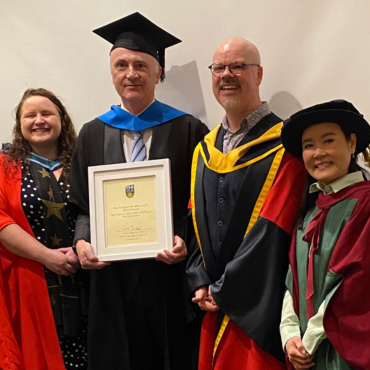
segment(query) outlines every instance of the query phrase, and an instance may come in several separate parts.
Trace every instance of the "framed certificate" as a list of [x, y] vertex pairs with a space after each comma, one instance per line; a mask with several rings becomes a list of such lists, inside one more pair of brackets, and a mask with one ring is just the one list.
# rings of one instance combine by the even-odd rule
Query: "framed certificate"
[[157, 253], [165, 249], [173, 249], [173, 239], [172, 204], [170, 172], [170, 162], [168, 158], [159, 160], [88, 167], [91, 241], [96, 256], [102, 261], [109, 261], [155, 257]]

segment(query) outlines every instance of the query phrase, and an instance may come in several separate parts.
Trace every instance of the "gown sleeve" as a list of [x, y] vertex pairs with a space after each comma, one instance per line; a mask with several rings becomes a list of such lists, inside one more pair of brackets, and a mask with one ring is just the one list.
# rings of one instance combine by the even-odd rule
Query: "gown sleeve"
[[0, 369], [19, 370], [24, 369], [21, 352], [15, 337], [12, 326], [10, 316], [8, 311], [7, 306], [5, 291], [3, 283], [3, 275], [2, 266], [0, 262], [0, 354]]
[[325, 312], [325, 300], [320, 306], [318, 312], [314, 316], [309, 319], [305, 333], [302, 340], [303, 345], [306, 350], [310, 355], [314, 354], [323, 340], [327, 338], [324, 328], [323, 323], [323, 319]]
[[294, 337], [301, 337], [300, 326], [299, 319], [294, 310], [293, 301], [292, 297], [288, 289], [284, 296], [280, 328], [280, 333], [282, 341], [283, 349], [285, 352], [285, 346], [288, 340]]
[[[271, 307], [265, 302], [279, 302], [279, 306], [274, 314], [280, 323], [281, 307], [285, 291], [285, 280], [288, 264], [288, 251], [290, 239], [306, 176], [306, 172], [301, 161], [287, 153], [283, 158], [274, 182], [270, 190], [257, 220], [243, 240], [233, 259], [226, 266], [225, 271], [220, 280], [211, 284], [211, 292], [214, 299], [221, 309], [237, 323], [238, 316], [242, 316], [246, 313], [253, 311], [259, 307], [262, 311], [266, 311], [266, 316], [271, 316]], [[236, 289], [238, 290], [238, 294], [234, 294]]]
[[189, 297], [199, 288], [204, 285], [209, 286], [212, 282], [211, 278], [208, 275], [205, 269], [204, 270], [203, 259], [198, 244], [195, 250], [189, 258], [186, 268], [187, 279], [186, 280], [186, 296]]
[[[290, 240], [306, 176], [306, 172], [301, 161], [289, 155], [284, 154], [280, 167], [257, 220], [243, 240], [235, 254], [233, 259], [228, 262], [221, 278], [210, 286], [212, 297], [223, 312], [253, 340], [263, 348], [262, 344], [266, 342], [266, 333], [269, 333], [269, 340], [273, 343], [280, 343], [279, 325], [281, 320], [282, 304], [285, 292], [285, 279], [288, 268], [288, 252]], [[250, 323], [259, 323], [254, 326]]]
[[85, 125], [81, 130], [78, 137], [73, 155], [72, 164], [70, 174], [70, 183], [71, 187], [70, 194], [70, 202], [76, 206], [77, 206], [79, 215], [76, 221], [73, 244], [75, 244], [78, 239], [83, 239], [89, 242], [90, 240], [90, 230], [89, 207], [88, 184], [88, 168], [89, 164], [87, 158], [87, 153], [89, 146], [87, 142], [88, 134], [87, 126]]
[[326, 298], [327, 303], [324, 316], [323, 323], [328, 338], [343, 359], [351, 366], [359, 370], [370, 369], [370, 358], [368, 348], [370, 336], [370, 298], [369, 294], [370, 288], [370, 255], [369, 250], [370, 228], [370, 185], [369, 190], [359, 198], [350, 218], [343, 229], [334, 249], [328, 268], [328, 273], [343, 280], [338, 288], [332, 292], [332, 296]]
[[[0, 245], [0, 369], [21, 370], [34, 368], [41, 369], [50, 369], [61, 370], [65, 368], [56, 331], [49, 298], [43, 266], [39, 263], [16, 255], [7, 250], [4, 246]], [[24, 230], [33, 236], [32, 230], [23, 211], [20, 199], [21, 187], [20, 180], [20, 168], [12, 174], [4, 173], [3, 165], [1, 157], [0, 162], [0, 230], [11, 224], [17, 224]]]
[[1, 165], [0, 172], [0, 231], [5, 227], [11, 224], [14, 224], [15, 222], [12, 217], [8, 200], [8, 197], [6, 193], [7, 179], [6, 175], [5, 175], [2, 167], [3, 165], [3, 158], [0, 158], [0, 167]]

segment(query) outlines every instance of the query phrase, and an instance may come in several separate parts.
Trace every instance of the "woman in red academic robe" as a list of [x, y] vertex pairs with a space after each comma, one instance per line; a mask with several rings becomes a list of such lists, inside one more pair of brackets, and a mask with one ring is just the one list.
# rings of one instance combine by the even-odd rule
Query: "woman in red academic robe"
[[83, 273], [77, 272], [79, 265], [78, 260], [71, 247], [75, 218], [73, 210], [68, 206], [69, 190], [68, 179], [72, 153], [76, 137], [74, 127], [64, 106], [54, 94], [44, 89], [27, 89], [16, 109], [16, 122], [14, 127], [12, 144], [5, 145], [0, 156], [0, 369], [51, 370], [74, 369], [78, 367], [87, 368], [86, 349], [86, 301], [85, 288], [87, 281]]
[[282, 342], [287, 354], [289, 367], [297, 369], [334, 370], [370, 370], [370, 301], [368, 293], [370, 289], [370, 255], [369, 251], [370, 229], [370, 181], [365, 181], [369, 174], [357, 165], [357, 156], [362, 152], [367, 162], [369, 157], [367, 148], [370, 142], [370, 128], [367, 122], [351, 103], [341, 100], [336, 100], [311, 107], [298, 112], [287, 120], [282, 131], [282, 141], [287, 151], [298, 157], [302, 157], [308, 174], [307, 184], [300, 211], [297, 218], [297, 225], [290, 251], [290, 267], [286, 281], [287, 289], [283, 305], [281, 326], [280, 327]]

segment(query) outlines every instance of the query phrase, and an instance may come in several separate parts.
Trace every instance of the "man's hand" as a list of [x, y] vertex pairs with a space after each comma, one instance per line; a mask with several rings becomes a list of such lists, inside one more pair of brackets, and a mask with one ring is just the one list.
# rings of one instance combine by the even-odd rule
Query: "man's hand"
[[195, 293], [195, 297], [192, 300], [193, 303], [197, 303], [202, 310], [206, 311], [215, 312], [219, 310], [219, 308], [215, 301], [213, 299], [211, 294], [210, 293], [210, 287], [205, 286], [201, 286], [203, 287], [198, 288]]
[[186, 245], [183, 239], [182, 240], [179, 236], [175, 235], [174, 238], [174, 246], [172, 250], [171, 251], [167, 250], [164, 250], [164, 251], [157, 254], [155, 258], [157, 261], [161, 261], [167, 264], [175, 264], [185, 260], [185, 259], [187, 255], [187, 250]]
[[52, 271], [59, 275], [69, 276], [71, 274], [75, 273], [79, 267], [77, 256], [72, 257], [73, 252], [71, 246], [70, 248], [50, 249], [45, 250], [45, 254], [42, 261], [42, 264]]
[[91, 244], [82, 239], [81, 239], [76, 242], [76, 249], [81, 266], [84, 269], [100, 269], [110, 264], [110, 262], [100, 262], [99, 260], [94, 253]]
[[305, 349], [303, 345], [302, 341], [300, 337], [291, 337], [287, 342], [285, 347], [289, 358], [295, 369], [308, 369], [314, 365], [313, 359], [315, 355], [310, 355]]

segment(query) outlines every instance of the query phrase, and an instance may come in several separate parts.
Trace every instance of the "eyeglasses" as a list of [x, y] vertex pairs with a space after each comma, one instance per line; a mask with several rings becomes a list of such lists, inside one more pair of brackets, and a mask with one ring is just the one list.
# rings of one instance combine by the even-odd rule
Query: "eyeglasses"
[[211, 71], [213, 75], [219, 77], [223, 74], [226, 67], [228, 67], [231, 74], [237, 76], [241, 75], [244, 69], [249, 66], [259, 66], [257, 67], [261, 66], [257, 64], [248, 64], [240, 62], [233, 62], [228, 65], [224, 65], [220, 63], [214, 63], [207, 67], [211, 70]]

